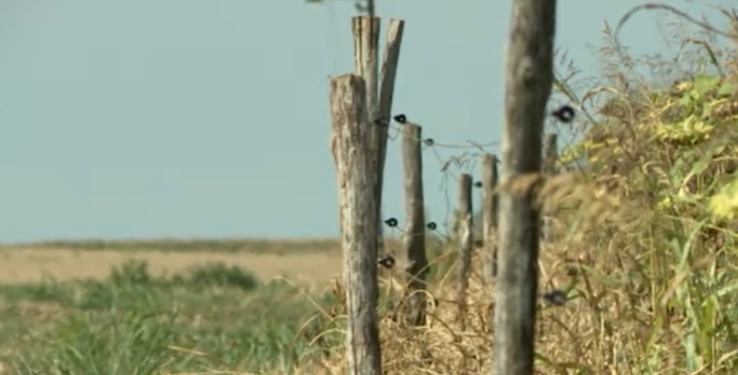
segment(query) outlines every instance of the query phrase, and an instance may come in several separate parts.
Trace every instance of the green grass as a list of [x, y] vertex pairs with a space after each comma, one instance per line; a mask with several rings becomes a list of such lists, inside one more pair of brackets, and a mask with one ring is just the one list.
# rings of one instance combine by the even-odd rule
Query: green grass
[[317, 298], [283, 281], [260, 285], [250, 273], [237, 267], [227, 267], [221, 264], [208, 264], [168, 277], [155, 277], [149, 274], [145, 263], [131, 262], [117, 268], [107, 280], [58, 283], [51, 280], [38, 284], [0, 287], [0, 360], [7, 374], [30, 375], [53, 375], [57, 374], [92, 375], [183, 373], [199, 373], [222, 370], [256, 373], [270, 371], [288, 372], [300, 360], [311, 356], [306, 340], [300, 333], [301, 325], [318, 312], [318, 306], [331, 303], [329, 296]]

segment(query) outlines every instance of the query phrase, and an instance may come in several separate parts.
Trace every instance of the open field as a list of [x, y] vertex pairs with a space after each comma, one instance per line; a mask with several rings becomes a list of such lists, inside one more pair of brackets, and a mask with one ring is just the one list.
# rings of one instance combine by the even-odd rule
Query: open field
[[289, 251], [261, 252], [237, 251], [224, 252], [194, 249], [186, 252], [176, 251], [159, 251], [155, 249], [122, 251], [114, 249], [90, 250], [75, 248], [71, 245], [66, 248], [32, 247], [21, 249], [0, 249], [0, 284], [39, 282], [45, 277], [51, 277], [58, 281], [66, 281], [76, 279], [101, 279], [107, 277], [112, 268], [131, 260], [143, 260], [147, 262], [152, 276], [178, 272], [191, 266], [211, 262], [233, 265], [246, 269], [262, 280], [282, 275], [313, 282], [325, 283], [335, 276], [340, 276], [340, 254], [338, 249], [310, 250], [311, 243], [306, 243], [306, 250], [302, 252]]
[[[148, 247], [132, 242], [118, 242], [103, 248], [75, 243], [35, 245], [18, 248], [6, 247], [0, 250], [0, 374], [140, 374], [214, 371], [218, 369], [251, 372], [272, 369], [288, 370], [300, 357], [308, 354], [304, 340], [298, 335], [301, 325], [318, 312], [327, 300], [320, 292], [333, 276], [340, 276], [340, 256], [336, 247], [326, 247], [324, 242], [272, 242], [266, 252], [263, 245], [233, 247], [233, 241], [216, 241], [182, 246], [183, 242], [163, 241]], [[281, 281], [281, 275], [292, 281]]]
[[[308, 363], [317, 363], [341, 343], [340, 318], [336, 316], [338, 290], [332, 280], [340, 279], [341, 255], [337, 240], [268, 241], [254, 240], [172, 240], [154, 241], [71, 241], [0, 247], [0, 374], [43, 375], [54, 374], [215, 374], [225, 370], [234, 373], [291, 373], [299, 365], [304, 372]], [[391, 238], [387, 240], [388, 246], [398, 246]], [[330, 332], [318, 338], [320, 332]]]

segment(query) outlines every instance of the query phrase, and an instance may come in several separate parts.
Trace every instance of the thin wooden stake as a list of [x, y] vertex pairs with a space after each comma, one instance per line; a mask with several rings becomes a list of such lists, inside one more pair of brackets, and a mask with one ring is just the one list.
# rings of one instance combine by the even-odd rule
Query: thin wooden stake
[[346, 356], [349, 375], [381, 375], [381, 356], [376, 303], [378, 294], [377, 275], [377, 225], [376, 196], [374, 187], [377, 171], [376, 159], [372, 157], [372, 149], [368, 135], [373, 124], [368, 121], [366, 101], [366, 87], [363, 79], [358, 75], [346, 74], [331, 79], [330, 97], [332, 130], [332, 151], [337, 170], [337, 180], [343, 256], [343, 278], [345, 287], [348, 318], [346, 336]]
[[[396, 75], [399, 61], [400, 51], [404, 28], [404, 21], [400, 20], [392, 19], [389, 24], [387, 32], [380, 79], [378, 103], [378, 116], [375, 120], [379, 120], [378, 122], [384, 125], [375, 127], [375, 132], [374, 139], [378, 161], [379, 169], [376, 186], [377, 196], [377, 209], [379, 213], [379, 220], [382, 221], [382, 204], [384, 173], [388, 135], [389, 124], [392, 111], [393, 97]], [[380, 251], [384, 252], [383, 227], [380, 222], [378, 229]]]
[[472, 176], [465, 173], [460, 175], [459, 180], [458, 205], [458, 217], [459, 223], [457, 236], [459, 243], [458, 293], [457, 298], [459, 307], [458, 312], [458, 318], [464, 330], [465, 326], [467, 307], [467, 292], [471, 267], [471, 257], [473, 242], [472, 227], [473, 229], [472, 217], [473, 213], [472, 204]]
[[495, 190], [498, 184], [498, 176], [497, 159], [496, 155], [486, 153], [482, 155], [482, 173], [483, 195], [483, 239], [484, 243], [483, 258], [483, 262], [484, 278], [486, 282], [490, 283], [497, 274], [497, 246], [498, 240], [497, 236], [498, 218], [498, 198]]
[[533, 192], [540, 178], [542, 138], [545, 111], [551, 92], [553, 76], [553, 54], [557, 0], [514, 0], [510, 26], [506, 65], [505, 121], [502, 139], [502, 166], [499, 217], [499, 269], [497, 280], [494, 339], [494, 367], [496, 375], [530, 375], [534, 373], [534, 349], [539, 246], [540, 215]]
[[405, 188], [406, 226], [403, 244], [407, 260], [405, 271], [408, 289], [407, 309], [406, 320], [408, 324], [417, 326], [425, 325], [426, 319], [426, 279], [428, 271], [428, 261], [426, 256], [425, 237], [425, 220], [422, 170], [421, 127], [415, 124], [408, 123], [403, 126], [403, 145], [402, 149], [405, 181]]
[[[390, 121], [392, 109], [394, 88], [399, 61], [400, 51], [404, 30], [405, 21], [396, 19], [391, 19], [387, 32], [384, 52], [383, 54], [384, 58], [381, 70], [381, 78], [379, 90], [379, 117], [383, 120]], [[385, 127], [382, 133], [384, 136], [384, 145], [386, 145], [387, 135], [387, 128]]]

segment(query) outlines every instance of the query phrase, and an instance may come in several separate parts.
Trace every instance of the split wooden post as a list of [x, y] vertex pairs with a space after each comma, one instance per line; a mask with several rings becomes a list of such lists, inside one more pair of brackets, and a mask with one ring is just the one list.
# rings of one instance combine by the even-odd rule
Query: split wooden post
[[377, 276], [377, 220], [375, 183], [377, 172], [377, 166], [368, 134], [375, 125], [368, 121], [366, 101], [366, 87], [363, 79], [358, 75], [346, 74], [331, 79], [330, 95], [332, 152], [336, 166], [343, 260], [343, 278], [345, 286], [348, 321], [346, 333], [346, 356], [349, 375], [381, 375], [381, 354], [376, 306], [378, 293]]
[[[377, 118], [378, 112], [378, 64], [379, 36], [381, 21], [380, 17], [362, 16], [352, 17], [352, 34], [353, 32], [355, 74], [360, 76], [364, 79], [366, 86], [366, 98], [368, 118], [371, 121]], [[373, 135], [377, 131], [371, 130], [369, 134]]]
[[530, 375], [534, 373], [534, 351], [536, 304], [538, 285], [538, 269], [540, 216], [533, 193], [540, 180], [542, 137], [546, 106], [551, 93], [553, 76], [553, 54], [557, 0], [513, 0], [512, 19], [510, 24], [506, 64], [505, 120], [502, 139], [502, 169], [499, 197], [499, 257], [494, 324], [494, 368], [497, 375]]
[[[352, 30], [354, 49], [354, 73], [364, 79], [366, 86], [367, 121], [375, 121], [378, 117], [378, 80], [379, 38], [381, 19], [372, 15], [352, 17]], [[382, 178], [376, 178], [374, 189], [379, 191], [376, 203], [378, 214], [377, 234], [380, 248], [383, 248], [383, 230], [381, 212], [381, 189]], [[379, 146], [382, 136], [383, 128], [375, 126], [368, 133], [373, 153], [372, 157], [379, 161]], [[381, 174], [383, 174], [383, 164], [379, 164]]]
[[482, 155], [482, 163], [483, 207], [483, 241], [484, 245], [483, 252], [483, 266], [484, 278], [486, 282], [490, 283], [497, 274], [497, 251], [498, 239], [497, 235], [498, 219], [498, 200], [496, 190], [498, 183], [498, 170], [497, 166], [498, 160], [496, 155], [486, 153]]
[[[376, 188], [378, 196], [377, 209], [379, 212], [379, 220], [382, 220], [381, 207], [383, 192], [384, 170], [389, 126], [392, 109], [394, 89], [399, 60], [401, 46], [404, 29], [404, 21], [395, 19], [391, 19], [387, 30], [383, 61], [380, 74], [378, 105], [378, 118], [372, 119], [383, 125], [377, 127], [374, 140], [375, 144], [379, 167], [379, 171]], [[379, 230], [380, 242], [381, 249], [383, 249], [382, 227], [380, 222]]]
[[459, 185], [457, 211], [459, 223], [457, 237], [459, 242], [458, 246], [459, 254], [458, 281], [458, 318], [464, 330], [465, 327], [467, 309], [467, 292], [471, 267], [471, 256], [473, 244], [473, 239], [472, 230], [473, 226], [472, 219], [473, 215], [472, 198], [472, 175], [464, 173], [459, 176]]
[[422, 173], [422, 157], [421, 138], [422, 130], [419, 125], [411, 123], [405, 123], [402, 129], [403, 140], [402, 145], [402, 153], [403, 157], [406, 218], [406, 225], [403, 245], [407, 260], [405, 271], [408, 292], [406, 320], [408, 324], [417, 326], [424, 325], [426, 321], [426, 279], [428, 271], [428, 263], [425, 242], [425, 223], [423, 182]]
[[380, 250], [384, 253], [384, 246], [381, 208], [382, 204], [384, 167], [385, 163], [389, 120], [391, 115], [392, 99], [404, 26], [404, 21], [398, 20], [390, 20], [381, 72], [381, 81], [378, 81], [379, 73], [378, 65], [379, 55], [379, 34], [381, 19], [372, 15], [366, 16], [357, 16], [352, 19], [352, 27], [354, 46], [355, 73], [364, 78], [367, 88], [368, 121], [384, 125], [374, 127], [369, 134], [374, 157], [378, 165], [378, 173], [375, 183], [377, 198], [376, 203], [378, 214], [377, 236]]

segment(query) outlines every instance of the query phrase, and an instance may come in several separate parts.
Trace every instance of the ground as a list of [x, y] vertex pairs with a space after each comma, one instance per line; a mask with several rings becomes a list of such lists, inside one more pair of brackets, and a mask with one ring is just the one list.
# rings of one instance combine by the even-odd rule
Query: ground
[[36, 375], [63, 374], [151, 375], [196, 373], [213, 374], [228, 371], [235, 373], [283, 373], [291, 371], [306, 356], [310, 356], [309, 336], [326, 328], [330, 321], [324, 313], [334, 302], [330, 293], [331, 278], [340, 278], [341, 258], [337, 240], [280, 241], [272, 240], [163, 240], [159, 241], [79, 242], [50, 243], [0, 248], [0, 374]]
[[260, 253], [244, 251], [227, 253], [223, 252], [212, 252], [207, 250], [182, 252], [164, 252], [153, 250], [123, 252], [118, 250], [101, 250], [89, 251], [74, 249], [36, 247], [18, 249], [14, 248], [0, 250], [0, 284], [9, 284], [41, 282], [45, 276], [50, 276], [59, 281], [66, 281], [76, 279], [102, 279], [108, 276], [113, 268], [133, 259], [147, 261], [151, 275], [170, 274], [190, 267], [194, 265], [210, 262], [221, 262], [227, 265], [236, 265], [250, 271], [263, 281], [280, 276], [288, 276], [293, 279], [326, 284], [334, 276], [340, 276], [341, 259], [337, 250], [333, 248], [327, 248], [321, 251]]

